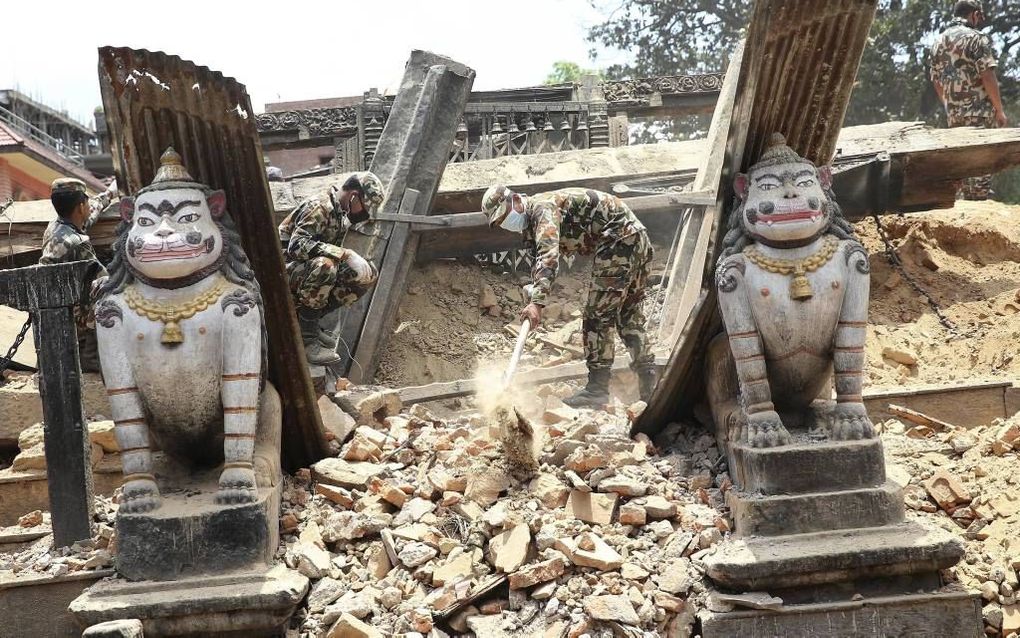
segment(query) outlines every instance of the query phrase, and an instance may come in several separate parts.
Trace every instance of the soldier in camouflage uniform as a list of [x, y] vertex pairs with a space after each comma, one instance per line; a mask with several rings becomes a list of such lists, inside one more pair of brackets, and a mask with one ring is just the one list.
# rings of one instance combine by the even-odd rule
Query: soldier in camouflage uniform
[[[1007, 125], [1007, 119], [1004, 113], [995, 71], [997, 63], [988, 38], [977, 30], [985, 19], [980, 2], [973, 0], [961, 0], [955, 5], [955, 17], [938, 37], [932, 47], [931, 79], [938, 95], [945, 105], [949, 127], [975, 126], [988, 128]], [[990, 195], [991, 175], [968, 178], [960, 192], [964, 199], [987, 199]]]
[[376, 267], [355, 252], [340, 245], [348, 227], [367, 220], [382, 203], [384, 192], [380, 179], [369, 171], [351, 174], [339, 187], [333, 185], [325, 192], [302, 201], [280, 225], [279, 230], [290, 288], [294, 295], [308, 362], [314, 365], [329, 365], [340, 360], [336, 353], [338, 313], [341, 308], [352, 304], [373, 286], [378, 276]]
[[[59, 178], [51, 184], [51, 200], [58, 217], [51, 222], [43, 234], [41, 264], [53, 264], [84, 260], [98, 263], [98, 276], [106, 274], [93, 249], [87, 231], [95, 224], [103, 210], [109, 205], [112, 196], [116, 191], [116, 181], [112, 182], [106, 191], [89, 199], [84, 181], [72, 178]], [[96, 372], [100, 370], [94, 324], [91, 309], [76, 306], [74, 310], [78, 331], [79, 357], [81, 369], [86, 372]]]
[[520, 315], [538, 325], [558, 268], [559, 256], [574, 254], [594, 254], [593, 279], [585, 305], [582, 326], [586, 362], [589, 370], [587, 386], [564, 402], [574, 407], [592, 407], [604, 405], [608, 400], [609, 381], [614, 357], [614, 331], [619, 333], [632, 358], [631, 366], [638, 375], [641, 398], [647, 400], [655, 384], [654, 358], [645, 334], [645, 317], [642, 305], [645, 296], [653, 250], [644, 227], [629, 208], [615, 195], [581, 188], [570, 188], [529, 196], [515, 193], [500, 184], [489, 188], [483, 196], [482, 208], [489, 218], [489, 225], [524, 234], [525, 246], [536, 251], [528, 303]]

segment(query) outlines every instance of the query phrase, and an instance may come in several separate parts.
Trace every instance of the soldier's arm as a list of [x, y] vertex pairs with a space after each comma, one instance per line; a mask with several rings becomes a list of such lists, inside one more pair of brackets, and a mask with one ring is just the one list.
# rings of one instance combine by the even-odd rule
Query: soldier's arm
[[981, 78], [983, 86], [991, 101], [994, 109], [998, 126], [1005, 126], [1008, 122], [1005, 115], [1001, 99], [999, 84], [995, 72], [995, 67], [991, 67], [982, 72]]
[[293, 230], [286, 251], [286, 255], [290, 260], [306, 261], [322, 254], [330, 254], [327, 247], [338, 248], [322, 241], [322, 237], [326, 227], [327, 217], [329, 212], [319, 199], [302, 204], [308, 208], [298, 215], [298, 221]]
[[102, 213], [108, 206], [113, 195], [108, 191], [104, 191], [98, 195], [89, 199], [90, 214], [83, 224], [82, 230], [86, 232], [97, 222]]
[[549, 205], [543, 205], [536, 208], [533, 214], [534, 233], [536, 245], [535, 252], [535, 261], [532, 272], [533, 286], [531, 302], [541, 306], [545, 305], [558, 270], [561, 214], [556, 207]]

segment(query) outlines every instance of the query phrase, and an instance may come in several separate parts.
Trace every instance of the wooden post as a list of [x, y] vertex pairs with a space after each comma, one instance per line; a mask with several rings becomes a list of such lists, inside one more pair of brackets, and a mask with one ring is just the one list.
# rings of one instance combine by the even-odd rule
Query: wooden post
[[81, 300], [85, 281], [94, 262], [80, 261], [0, 271], [0, 302], [31, 313], [40, 372], [40, 392], [43, 404], [45, 450], [49, 500], [55, 547], [65, 546], [92, 537], [93, 490], [90, 445], [83, 409], [76, 329], [72, 306]]

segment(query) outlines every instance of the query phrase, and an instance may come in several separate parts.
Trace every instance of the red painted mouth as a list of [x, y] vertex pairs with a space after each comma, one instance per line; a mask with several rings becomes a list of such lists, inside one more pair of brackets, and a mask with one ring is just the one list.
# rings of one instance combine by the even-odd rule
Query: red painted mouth
[[810, 220], [817, 216], [821, 216], [821, 211], [807, 210], [792, 212], [764, 215], [759, 213], [756, 218], [756, 223], [781, 223], [805, 220]]
[[170, 260], [177, 260], [188, 259], [199, 256], [207, 252], [207, 247], [201, 244], [194, 246], [179, 246], [169, 247], [164, 244], [158, 248], [145, 247], [137, 251], [135, 255], [139, 262], [154, 262]]

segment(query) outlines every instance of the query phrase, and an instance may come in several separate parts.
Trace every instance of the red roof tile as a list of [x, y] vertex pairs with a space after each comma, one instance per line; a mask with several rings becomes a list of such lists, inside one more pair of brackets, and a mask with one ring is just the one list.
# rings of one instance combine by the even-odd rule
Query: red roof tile
[[12, 129], [2, 122], [0, 122], [0, 146], [11, 146], [20, 145], [23, 141], [21, 137]]

